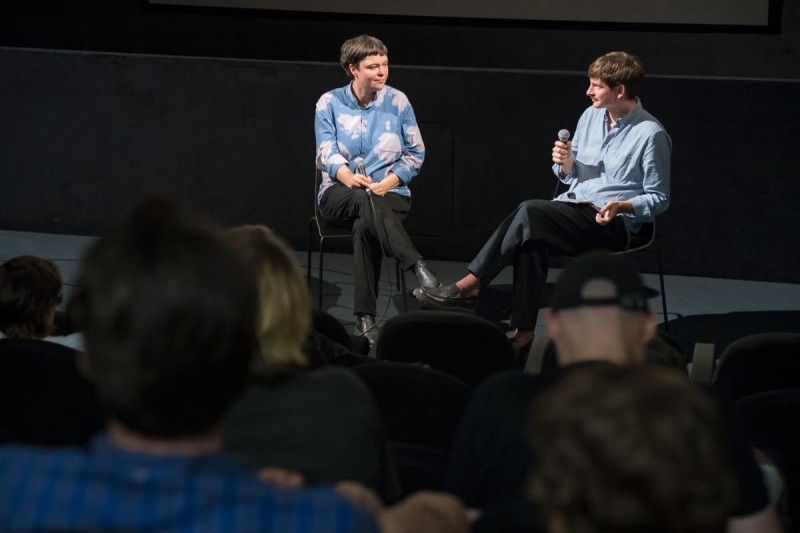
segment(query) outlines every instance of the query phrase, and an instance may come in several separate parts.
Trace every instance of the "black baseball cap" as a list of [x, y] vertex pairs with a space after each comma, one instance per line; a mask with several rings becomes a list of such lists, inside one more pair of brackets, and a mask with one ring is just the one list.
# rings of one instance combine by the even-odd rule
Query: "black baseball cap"
[[644, 286], [636, 266], [626, 257], [605, 252], [592, 252], [569, 261], [561, 273], [551, 299], [551, 307], [555, 311], [586, 306], [617, 306], [625, 310], [644, 312], [648, 310], [647, 298], [658, 295], [658, 293]]

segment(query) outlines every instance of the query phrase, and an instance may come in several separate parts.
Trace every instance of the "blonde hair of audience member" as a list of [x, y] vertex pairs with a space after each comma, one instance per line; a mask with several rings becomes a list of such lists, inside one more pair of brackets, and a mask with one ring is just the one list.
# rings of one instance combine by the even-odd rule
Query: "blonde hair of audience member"
[[645, 366], [628, 367], [609, 364], [577, 369], [534, 401], [528, 433], [539, 460], [539, 467], [529, 482], [529, 495], [544, 506], [548, 532], [553, 533], [621, 533], [646, 531], [664, 533], [705, 533], [724, 530], [727, 516], [735, 506], [737, 495], [736, 481], [730, 469], [719, 411], [713, 399], [672, 370]]
[[259, 293], [260, 308], [257, 323], [257, 333], [261, 356], [254, 364], [254, 373], [263, 376], [271, 376], [293, 371], [308, 366], [308, 360], [303, 350], [303, 344], [309, 335], [311, 319], [311, 304], [307, 284], [288, 246], [266, 226], [251, 225], [238, 227], [228, 231], [228, 239], [234, 249], [246, 262], [256, 276]]

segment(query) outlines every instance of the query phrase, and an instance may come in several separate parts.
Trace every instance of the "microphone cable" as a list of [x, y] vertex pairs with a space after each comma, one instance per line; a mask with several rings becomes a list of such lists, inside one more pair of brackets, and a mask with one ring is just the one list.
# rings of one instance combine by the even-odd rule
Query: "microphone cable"
[[[378, 225], [381, 225], [384, 233], [386, 232], [384, 223], [382, 218], [378, 218], [376, 209], [373, 200], [371, 191], [368, 187], [365, 191], [369, 202], [381, 252], [381, 263], [386, 255], [381, 229]], [[376, 328], [381, 321], [385, 318], [394, 293], [392, 287], [390, 272], [387, 265], [385, 270], [389, 288], [388, 300], [380, 316], [376, 318], [372, 326], [361, 333], [362, 336], [368, 332]], [[356, 172], [366, 176], [363, 157], [359, 156], [354, 159], [356, 168]], [[378, 292], [380, 289], [380, 281], [378, 284]], [[404, 275], [401, 269], [400, 275]]]

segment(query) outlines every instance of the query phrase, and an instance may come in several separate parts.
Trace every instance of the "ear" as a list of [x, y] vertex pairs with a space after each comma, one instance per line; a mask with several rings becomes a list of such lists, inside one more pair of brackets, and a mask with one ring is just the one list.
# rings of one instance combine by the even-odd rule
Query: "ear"
[[47, 324], [47, 326], [49, 333], [47, 334], [53, 334], [56, 328], [56, 305], [54, 304], [47, 310], [45, 319]]
[[551, 308], [546, 308], [544, 315], [549, 338], [557, 345], [559, 344], [563, 336], [563, 325], [560, 317], [557, 312], [553, 312]]
[[657, 333], [657, 322], [654, 311], [648, 310], [643, 320], [642, 325], [642, 340], [644, 346], [649, 343]]
[[352, 78], [355, 79], [358, 70], [357, 66], [353, 64], [349, 64], [348, 67], [348, 69], [350, 73]]
[[625, 85], [623, 84], [618, 84], [614, 89], [616, 93], [617, 97], [617, 99], [621, 100], [627, 98], [627, 89]]

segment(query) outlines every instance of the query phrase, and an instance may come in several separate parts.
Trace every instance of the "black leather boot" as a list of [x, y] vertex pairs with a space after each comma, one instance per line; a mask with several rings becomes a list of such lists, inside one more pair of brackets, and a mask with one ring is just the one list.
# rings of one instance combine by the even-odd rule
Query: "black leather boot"
[[417, 278], [420, 287], [425, 288], [435, 288], [440, 286], [441, 284], [436, 274], [431, 271], [423, 260], [419, 260], [413, 265], [413, 270]]
[[375, 324], [375, 320], [373, 315], [363, 314], [358, 314], [356, 317], [356, 321], [354, 330], [354, 334], [364, 336], [368, 341], [371, 347], [373, 346], [377, 340], [379, 331]]

